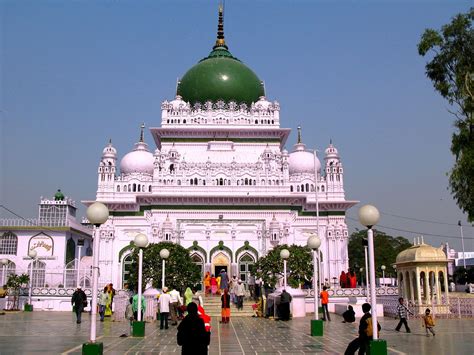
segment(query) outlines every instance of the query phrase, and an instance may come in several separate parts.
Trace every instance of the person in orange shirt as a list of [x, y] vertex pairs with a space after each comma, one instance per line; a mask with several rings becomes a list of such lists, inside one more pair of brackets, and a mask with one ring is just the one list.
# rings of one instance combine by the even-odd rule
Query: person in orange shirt
[[330, 316], [328, 311], [328, 307], [329, 295], [327, 291], [327, 287], [325, 286], [324, 285], [323, 290], [320, 294], [321, 301], [323, 314], [323, 321], [326, 321], [326, 317], [328, 321], [331, 321]]

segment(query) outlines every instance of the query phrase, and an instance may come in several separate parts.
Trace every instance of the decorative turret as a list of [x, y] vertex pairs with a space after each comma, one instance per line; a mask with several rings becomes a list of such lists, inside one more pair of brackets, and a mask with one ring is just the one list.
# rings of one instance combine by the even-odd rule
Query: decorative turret
[[335, 194], [334, 197], [344, 197], [343, 180], [343, 169], [339, 154], [337, 150], [332, 143], [331, 139], [328, 147], [325, 151], [325, 166], [327, 186], [327, 190], [328, 194]]
[[275, 216], [275, 214], [273, 214], [273, 217], [269, 224], [270, 242], [273, 245], [278, 245], [278, 244], [280, 240], [280, 224], [277, 220]]
[[163, 241], [171, 241], [173, 236], [173, 225], [171, 221], [170, 222], [169, 214], [167, 214], [166, 220], [163, 222], [162, 227], [162, 237]]
[[54, 196], [54, 200], [57, 201], [63, 201], [65, 197], [63, 193], [62, 193], [60, 189], [58, 189]]
[[113, 147], [111, 138], [106, 146], [103, 150], [101, 159], [99, 164], [98, 171], [98, 189], [104, 192], [113, 192], [115, 177], [116, 170], [117, 150]]
[[321, 166], [318, 158], [314, 156], [314, 152], [306, 150], [306, 145], [302, 141], [302, 133], [301, 128], [302, 127], [298, 126], [298, 133], [297, 142], [294, 146], [294, 150], [289, 155], [289, 175], [308, 174], [315, 175], [315, 161], [317, 165], [316, 167], [319, 172]]

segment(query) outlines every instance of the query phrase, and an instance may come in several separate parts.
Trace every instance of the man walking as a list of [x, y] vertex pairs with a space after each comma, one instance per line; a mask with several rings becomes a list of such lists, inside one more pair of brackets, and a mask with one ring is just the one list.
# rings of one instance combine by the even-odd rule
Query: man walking
[[87, 297], [83, 290], [81, 286], [79, 285], [76, 290], [73, 294], [72, 296], [71, 303], [74, 307], [76, 315], [76, 323], [79, 324], [81, 323], [81, 317], [85, 306], [87, 306]]
[[407, 333], [411, 333], [411, 331], [408, 325], [407, 320], [407, 312], [413, 315], [413, 314], [404, 304], [404, 300], [401, 296], [399, 299], [399, 303], [397, 306], [397, 312], [400, 320], [396, 328], [394, 329], [399, 332], [402, 325], [403, 323], [404, 325]]
[[179, 306], [183, 304], [183, 301], [181, 297], [179, 292], [173, 287], [169, 294], [170, 298], [170, 306], [172, 325], [177, 325], [177, 320], [178, 310]]
[[292, 296], [284, 289], [281, 294], [280, 299], [280, 303], [279, 307], [280, 311], [280, 319], [284, 321], [288, 321], [290, 318], [290, 303], [292, 300]]
[[255, 276], [250, 273], [248, 275], [248, 279], [247, 283], [249, 288], [250, 297], [255, 300]]
[[169, 294], [167, 294], [168, 289], [165, 286], [163, 289], [163, 294], [161, 294], [159, 299], [160, 319], [160, 329], [168, 329], [168, 318], [170, 310], [170, 303], [171, 299]]
[[331, 321], [330, 316], [328, 311], [328, 307], [329, 295], [327, 291], [327, 287], [325, 286], [323, 286], [323, 290], [320, 294], [322, 308], [323, 314], [323, 321], [326, 321], [326, 317], [328, 321]]

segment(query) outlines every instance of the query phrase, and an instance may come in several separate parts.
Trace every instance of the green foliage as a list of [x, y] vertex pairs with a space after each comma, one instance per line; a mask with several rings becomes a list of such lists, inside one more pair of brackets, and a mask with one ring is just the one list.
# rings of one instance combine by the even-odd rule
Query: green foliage
[[[386, 266], [385, 275], [395, 275], [395, 271], [392, 265], [396, 260], [396, 256], [402, 251], [412, 246], [412, 245], [405, 237], [392, 237], [380, 231], [374, 230], [374, 245], [375, 257], [376, 273], [377, 277], [382, 277], [382, 272], [379, 266], [384, 265]], [[350, 237], [348, 247], [349, 265], [357, 274], [361, 267], [365, 268], [365, 263], [364, 248], [362, 243], [367, 237], [367, 230], [363, 230], [352, 233]]]
[[280, 257], [280, 251], [283, 249], [288, 249], [290, 253], [290, 256], [287, 262], [287, 283], [292, 287], [297, 287], [306, 280], [310, 280], [313, 275], [313, 271], [311, 251], [309, 248], [295, 245], [281, 245], [274, 248], [265, 256], [260, 258], [254, 266], [257, 278], [262, 278], [265, 283], [273, 287], [275, 286], [279, 278], [283, 277], [283, 261]]
[[460, 267], [456, 267], [456, 268], [453, 275], [454, 280], [457, 284], [474, 283], [474, 268], [467, 269], [467, 271], [464, 267], [458, 266]]
[[[156, 288], [161, 288], [162, 272], [162, 260], [159, 254], [161, 250], [165, 248], [169, 250], [170, 254], [165, 266], [165, 282], [167, 287], [176, 287], [179, 291], [184, 291], [186, 287], [192, 287], [201, 282], [201, 270], [193, 261], [188, 250], [177, 244], [168, 242], [162, 242], [157, 244], [150, 244], [143, 252], [143, 288], [149, 282]], [[138, 247], [132, 253], [132, 258], [136, 267], [132, 268], [129, 280], [130, 289], [136, 289], [138, 284]]]
[[28, 274], [23, 274], [19, 275], [15, 274], [11, 274], [8, 278], [6, 285], [8, 289], [9, 294], [14, 296], [13, 297], [13, 302], [11, 305], [11, 309], [15, 310], [19, 309], [19, 300], [20, 290], [22, 287], [26, 287], [26, 286], [29, 282], [30, 278]]
[[459, 207], [467, 214], [470, 221], [474, 221], [474, 190], [472, 182], [474, 178], [474, 120], [473, 115], [474, 103], [474, 31], [472, 24], [474, 17], [474, 7], [466, 13], [456, 15], [449, 24], [442, 26], [441, 30], [426, 29], [418, 46], [418, 51], [421, 56], [431, 56], [426, 66], [426, 75], [432, 82], [435, 88], [455, 109], [453, 113], [456, 118], [454, 125], [456, 129], [452, 136], [451, 152], [455, 155], [456, 161], [449, 175], [449, 184], [453, 195]]

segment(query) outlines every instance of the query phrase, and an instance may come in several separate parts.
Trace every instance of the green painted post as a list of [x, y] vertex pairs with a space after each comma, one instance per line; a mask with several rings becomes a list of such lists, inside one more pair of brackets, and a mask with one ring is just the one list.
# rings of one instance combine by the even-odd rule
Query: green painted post
[[103, 343], [99, 342], [95, 342], [97, 343], [83, 343], [82, 350], [82, 355], [102, 355], [103, 353]]
[[132, 324], [132, 333], [133, 337], [144, 337], [145, 335], [145, 322], [143, 321], [134, 321]]
[[387, 344], [386, 340], [379, 339], [370, 341], [369, 345], [368, 354], [371, 355], [388, 355]]
[[25, 304], [24, 307], [24, 311], [27, 312], [32, 312], [33, 310], [33, 305], [29, 304]]
[[315, 319], [311, 320], [311, 336], [323, 336], [323, 321], [318, 319], [319, 320], [313, 320]]

